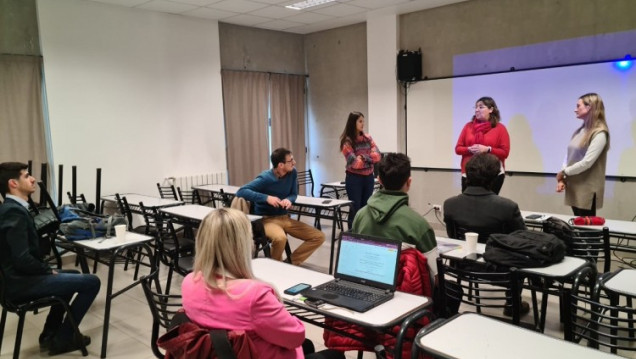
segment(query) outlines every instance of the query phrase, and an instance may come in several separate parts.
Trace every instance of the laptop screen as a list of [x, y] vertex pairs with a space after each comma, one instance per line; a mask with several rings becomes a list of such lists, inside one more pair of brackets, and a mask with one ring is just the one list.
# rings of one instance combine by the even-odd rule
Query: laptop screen
[[401, 241], [394, 241], [356, 234], [350, 233], [342, 233], [340, 242], [335, 277], [366, 284], [380, 284], [381, 288], [394, 289], [401, 245]]

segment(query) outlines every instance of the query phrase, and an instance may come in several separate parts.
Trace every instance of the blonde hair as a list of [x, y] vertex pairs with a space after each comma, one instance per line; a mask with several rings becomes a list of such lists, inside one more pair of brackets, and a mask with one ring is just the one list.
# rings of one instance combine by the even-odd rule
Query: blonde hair
[[243, 212], [229, 208], [221, 208], [213, 211], [205, 217], [198, 231], [195, 250], [194, 271], [195, 275], [200, 276], [211, 288], [226, 291], [227, 278], [253, 279], [254, 277], [251, 266], [252, 236], [251, 223]]
[[585, 119], [583, 124], [576, 133], [584, 129], [586, 132], [581, 141], [580, 146], [587, 146], [591, 139], [592, 135], [601, 131], [606, 132], [607, 140], [607, 146], [609, 149], [609, 130], [606, 121], [604, 104], [600, 96], [595, 93], [588, 93], [579, 97], [583, 104], [591, 107]]

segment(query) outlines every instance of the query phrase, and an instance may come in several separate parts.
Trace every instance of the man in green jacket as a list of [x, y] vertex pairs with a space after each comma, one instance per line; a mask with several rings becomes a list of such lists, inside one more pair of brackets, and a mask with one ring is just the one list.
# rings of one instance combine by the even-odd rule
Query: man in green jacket
[[434, 232], [428, 223], [423, 217], [408, 206], [408, 193], [411, 183], [411, 167], [410, 160], [406, 155], [399, 153], [388, 153], [378, 164], [379, 180], [384, 188], [372, 195], [365, 206], [356, 215], [353, 222], [352, 231], [356, 233], [372, 235], [392, 239], [397, 239], [403, 241], [403, 248], [410, 247], [415, 247], [427, 258], [429, 269], [432, 275], [437, 276], [437, 264], [438, 250]]

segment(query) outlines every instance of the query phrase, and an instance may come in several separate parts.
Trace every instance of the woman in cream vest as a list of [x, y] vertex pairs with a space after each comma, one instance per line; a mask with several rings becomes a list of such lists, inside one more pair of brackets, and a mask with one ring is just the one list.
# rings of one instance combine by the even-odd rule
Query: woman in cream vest
[[610, 144], [609, 131], [606, 121], [604, 105], [600, 96], [595, 93], [588, 93], [578, 99], [575, 111], [576, 117], [584, 121], [582, 126], [575, 131], [568, 146], [567, 156], [563, 168], [557, 175], [557, 192], [565, 191], [565, 204], [571, 207], [575, 216], [596, 216], [596, 208], [602, 208], [604, 193], [607, 152]]

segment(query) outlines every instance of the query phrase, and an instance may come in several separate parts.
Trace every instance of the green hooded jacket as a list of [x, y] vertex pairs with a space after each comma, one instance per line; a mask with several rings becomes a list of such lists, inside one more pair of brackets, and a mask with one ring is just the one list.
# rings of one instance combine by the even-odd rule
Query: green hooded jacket
[[420, 252], [425, 253], [429, 252], [437, 246], [434, 232], [427, 221], [423, 217], [408, 206], [408, 196], [405, 192], [397, 191], [381, 190], [372, 195], [368, 201], [366, 206], [359, 210], [356, 215], [353, 222], [352, 231], [355, 233], [370, 235], [391, 239], [396, 239], [414, 245]]

